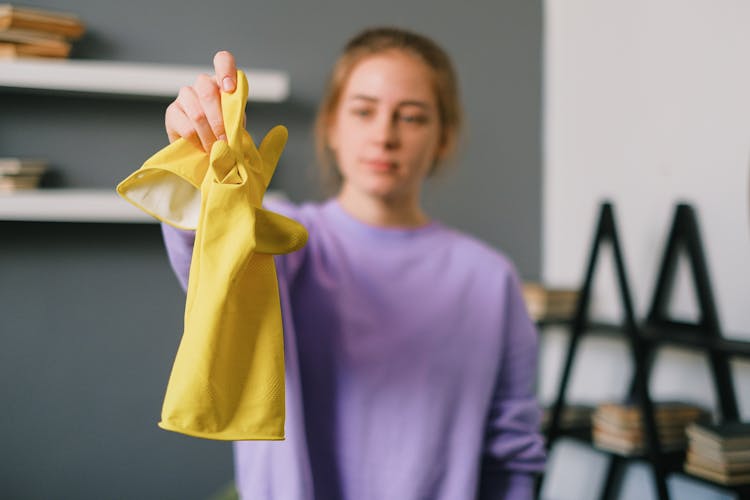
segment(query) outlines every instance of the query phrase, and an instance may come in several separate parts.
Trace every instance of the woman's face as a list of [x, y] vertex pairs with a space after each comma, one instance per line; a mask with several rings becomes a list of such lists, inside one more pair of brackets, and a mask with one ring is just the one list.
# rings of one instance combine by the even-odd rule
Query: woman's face
[[365, 58], [354, 67], [344, 87], [328, 136], [329, 145], [334, 152], [343, 180], [342, 189], [361, 195], [385, 199], [418, 196], [422, 182], [441, 153], [441, 128], [431, 69], [418, 58], [402, 51], [393, 50]]

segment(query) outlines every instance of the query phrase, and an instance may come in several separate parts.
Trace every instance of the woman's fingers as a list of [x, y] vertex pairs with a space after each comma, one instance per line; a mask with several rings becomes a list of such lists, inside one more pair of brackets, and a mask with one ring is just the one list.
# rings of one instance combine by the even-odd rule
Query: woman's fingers
[[165, 123], [170, 143], [182, 138], [184, 138], [194, 144], [199, 148], [203, 147], [194, 129], [191, 121], [180, 106], [178, 101], [173, 101], [167, 108], [165, 115]]
[[201, 146], [191, 122], [180, 106], [176, 99], [167, 108], [165, 114], [165, 126], [170, 143], [182, 138], [189, 139], [197, 145]]
[[231, 93], [236, 89], [237, 74], [236, 76], [236, 63], [233, 54], [227, 51], [218, 51], [214, 57], [214, 64], [215, 76], [217, 84], [223, 91]]
[[222, 112], [220, 92], [215, 82], [214, 78], [206, 74], [202, 74], [198, 78], [193, 88], [194, 88], [213, 134], [216, 138], [226, 140], [226, 135]]
[[193, 88], [188, 86], [180, 88], [177, 101], [181, 108], [191, 122], [194, 129], [197, 134], [202, 146], [205, 151], [209, 151], [212, 144], [216, 141], [216, 137], [213, 132], [210, 125], [205, 111], [197, 94]]
[[188, 86], [181, 88], [176, 100], [168, 107], [165, 116], [165, 124], [170, 143], [181, 137], [191, 141], [208, 152], [213, 144], [217, 139], [226, 139], [226, 134], [221, 105], [221, 91], [232, 92], [236, 89], [237, 71], [234, 57], [229, 51], [219, 51], [214, 58], [214, 65], [215, 75], [200, 74], [192, 88]]

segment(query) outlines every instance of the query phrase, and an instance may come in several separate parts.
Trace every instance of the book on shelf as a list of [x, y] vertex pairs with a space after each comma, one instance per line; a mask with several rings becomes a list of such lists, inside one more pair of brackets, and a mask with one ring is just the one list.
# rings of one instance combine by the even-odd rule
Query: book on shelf
[[717, 483], [730, 486], [750, 484], [750, 472], [734, 473], [726, 473], [703, 467], [690, 462], [685, 462], [684, 466], [684, 470], [690, 474], [710, 480]]
[[[605, 403], [598, 406], [592, 417], [592, 435], [595, 446], [604, 449], [625, 455], [640, 454], [647, 450], [647, 434], [643, 424], [642, 412], [639, 406], [632, 404]], [[685, 433], [686, 426], [697, 420], [707, 418], [708, 414], [703, 408], [689, 403], [674, 401], [653, 403], [655, 420], [659, 440], [659, 444], [663, 451], [682, 450], [688, 445]]]
[[[622, 438], [638, 442], [644, 442], [646, 435], [645, 429], [640, 425], [636, 427], [624, 427], [614, 424], [595, 413], [592, 417], [592, 426], [601, 432]], [[657, 428], [659, 439], [661, 444], [684, 445], [687, 443], [684, 425], [662, 424], [657, 424]]]
[[25, 175], [36, 174], [41, 175], [47, 169], [47, 161], [42, 159], [35, 158], [0, 157], [0, 175]]
[[25, 190], [37, 188], [43, 175], [47, 169], [47, 165], [44, 160], [36, 159], [8, 158], [0, 158], [0, 192], [11, 192], [19, 190]]
[[8, 192], [33, 189], [37, 188], [39, 184], [39, 178], [35, 176], [18, 176], [8, 177], [0, 176], [0, 192]]
[[[56, 57], [67, 57], [71, 49], [71, 43], [64, 38], [58, 35], [43, 33], [20, 29], [12, 29], [8, 30], [0, 30], [0, 43], [6, 46], [17, 46], [18, 51], [23, 52], [31, 48], [32, 50], [43, 51]], [[4, 53], [8, 54], [10, 50], [6, 48]]]
[[604, 450], [627, 456], [644, 454], [645, 448], [643, 443], [615, 436], [602, 432], [596, 428], [592, 428], [592, 437], [595, 447]]
[[[654, 418], [658, 426], [680, 425], [685, 426], [698, 420], [707, 418], [708, 412], [703, 408], [694, 404], [680, 401], [661, 401], [653, 403]], [[642, 414], [639, 405], [632, 403], [602, 403], [597, 408], [596, 413], [597, 417], [618, 426], [632, 428], [639, 428], [642, 423]]]
[[729, 464], [750, 462], [750, 449], [732, 450], [723, 450], [698, 446], [692, 443], [688, 437], [688, 451], [693, 453], [694, 455], [698, 455], [705, 460], [709, 460], [718, 464]]
[[75, 16], [56, 12], [16, 7], [8, 4], [0, 4], [0, 58], [9, 59], [31, 57], [66, 58], [70, 55], [72, 45], [70, 41], [81, 37], [85, 29], [83, 23]]
[[728, 459], [725, 457], [720, 457], [717, 461], [713, 457], [707, 456], [696, 450], [691, 447], [687, 450], [686, 461], [703, 468], [710, 469], [723, 474], [750, 473], [750, 456], [739, 459]]
[[68, 58], [71, 48], [69, 44], [61, 46], [53, 46], [48, 44], [26, 43], [13, 43], [0, 41], [0, 59], [31, 58], [35, 57], [50, 58]]
[[686, 432], [688, 440], [688, 450], [684, 467], [687, 472], [721, 484], [729, 485], [750, 484], [750, 422], [727, 422], [716, 424], [704, 422], [697, 422], [687, 427]]
[[750, 422], [726, 422], [715, 424], [704, 422], [697, 422], [688, 426], [685, 430], [688, 440], [688, 450], [685, 460], [685, 472], [725, 485], [750, 484]]
[[711, 449], [723, 451], [736, 450], [750, 450], [750, 422], [725, 422], [720, 424], [702, 423], [696, 423], [689, 426], [686, 430], [687, 435], [691, 442], [697, 448], [703, 447]]
[[79, 17], [70, 13], [34, 8], [16, 6], [11, 4], [0, 4], [0, 31], [12, 29], [32, 30], [39, 32], [55, 34], [71, 39], [78, 39], [85, 33], [85, 26]]
[[[634, 440], [605, 432], [593, 426], [592, 431], [592, 435], [594, 446], [599, 449], [616, 453], [624, 456], [641, 455], [645, 453], [648, 449], [644, 440], [640, 439]], [[662, 443], [660, 440], [661, 452], [669, 452], [681, 450], [685, 448], [684, 442], [675, 443], [671, 442]]]
[[532, 282], [527, 282], [523, 284], [523, 294], [530, 317], [536, 321], [547, 319], [570, 319], [575, 313], [579, 295], [578, 290], [567, 288], [559, 288], [547, 287], [541, 284]]
[[[579, 404], [566, 404], [562, 409], [559, 426], [564, 429], [590, 427], [591, 425], [591, 418], [595, 408], [593, 405]], [[544, 430], [549, 426], [552, 416], [553, 406], [544, 408], [541, 421], [541, 426]]]

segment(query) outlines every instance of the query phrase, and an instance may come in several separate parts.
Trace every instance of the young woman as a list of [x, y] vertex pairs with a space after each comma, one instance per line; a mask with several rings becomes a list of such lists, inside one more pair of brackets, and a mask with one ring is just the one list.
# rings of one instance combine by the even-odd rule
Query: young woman
[[[266, 207], [300, 221], [310, 233], [306, 248], [276, 259], [283, 313], [286, 363], [286, 441], [248, 441], [235, 443], [236, 483], [243, 499], [326, 500], [528, 499], [533, 497], [533, 475], [544, 467], [544, 443], [538, 431], [539, 411], [533, 391], [537, 357], [537, 334], [525, 311], [516, 270], [504, 256], [480, 242], [429, 218], [419, 202], [422, 184], [454, 150], [461, 123], [456, 77], [450, 59], [434, 42], [422, 36], [393, 28], [370, 29], [351, 39], [335, 66], [316, 121], [318, 151], [340, 182], [336, 196], [326, 202], [296, 205], [279, 203]], [[166, 128], [171, 141], [183, 136], [209, 150], [212, 143], [225, 135], [220, 108], [220, 89], [234, 90], [236, 73], [233, 55], [222, 51], [214, 57], [215, 76], [201, 75], [193, 87], [183, 89], [166, 111]], [[172, 264], [184, 286], [187, 277], [194, 235], [164, 226], [165, 240]]]

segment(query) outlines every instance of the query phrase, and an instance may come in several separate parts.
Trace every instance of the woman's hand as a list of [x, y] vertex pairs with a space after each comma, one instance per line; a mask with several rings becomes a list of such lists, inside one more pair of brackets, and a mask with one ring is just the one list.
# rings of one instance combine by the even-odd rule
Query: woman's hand
[[237, 79], [235, 58], [229, 51], [220, 51], [213, 57], [215, 75], [200, 74], [192, 86], [186, 86], [181, 88], [177, 97], [167, 108], [165, 115], [165, 126], [170, 143], [180, 138], [185, 138], [208, 152], [214, 142], [218, 139], [226, 140], [226, 133], [222, 114], [220, 94], [221, 90], [231, 93], [235, 91]]

